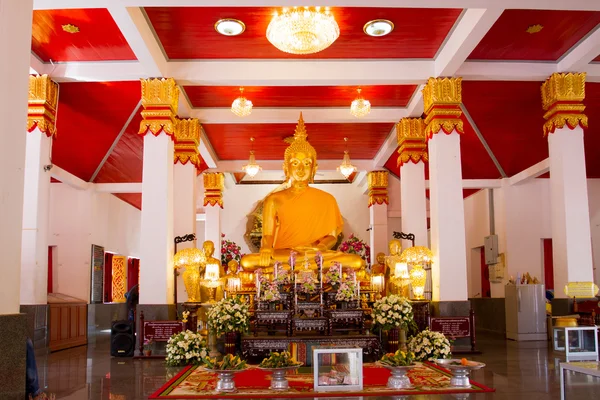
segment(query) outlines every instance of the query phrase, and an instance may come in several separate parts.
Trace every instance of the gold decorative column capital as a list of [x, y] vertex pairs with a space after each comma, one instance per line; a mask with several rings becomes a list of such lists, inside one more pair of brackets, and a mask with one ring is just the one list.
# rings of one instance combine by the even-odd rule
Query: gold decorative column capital
[[462, 102], [462, 78], [449, 78], [430, 78], [429, 79], [423, 90], [424, 110], [426, 117], [424, 121], [426, 126], [425, 132], [428, 139], [442, 130], [447, 134], [451, 133], [455, 130], [459, 133], [463, 133], [463, 122], [461, 118], [462, 112], [460, 106]]
[[28, 119], [27, 117], [27, 131], [30, 132], [37, 128], [49, 137], [54, 137], [56, 134], [56, 128], [55, 124], [56, 118], [56, 111], [58, 100], [58, 84], [50, 79], [47, 75], [30, 75], [29, 80]]
[[546, 121], [543, 127], [544, 135], [554, 132], [556, 128], [563, 128], [566, 124], [571, 130], [580, 125], [583, 129], [588, 127], [588, 117], [582, 112], [586, 109], [582, 102], [585, 97], [585, 85], [586, 73], [554, 73], [541, 85], [541, 90], [542, 106], [545, 112], [544, 117]]
[[224, 174], [221, 172], [215, 172], [209, 173], [205, 172], [203, 175], [205, 193], [204, 202], [204, 206], [210, 205], [214, 206], [218, 204], [223, 209], [223, 204], [222, 193], [224, 189]]
[[425, 133], [426, 126], [421, 118], [403, 118], [396, 124], [397, 142], [399, 147], [398, 152], [399, 156], [396, 164], [400, 167], [404, 164], [410, 161], [417, 163], [422, 160], [424, 162], [428, 162], [427, 144], [426, 146], [427, 137]]
[[178, 110], [179, 92], [178, 86], [173, 78], [153, 78], [151, 79], [141, 79], [141, 91], [142, 105], [145, 109], [141, 112], [143, 119], [140, 125], [139, 134], [144, 135], [149, 132], [156, 136], [163, 132], [171, 137], [174, 135], [176, 127], [176, 115]]
[[188, 161], [195, 166], [197, 170], [200, 170], [202, 162], [198, 147], [200, 143], [200, 135], [201, 125], [198, 119], [192, 118], [188, 119], [177, 119], [175, 128], [174, 161], [175, 164], [180, 163], [184, 166]]
[[368, 190], [368, 194], [369, 198], [368, 207], [370, 207], [375, 204], [389, 204], [388, 191], [388, 171], [372, 171], [367, 174]]

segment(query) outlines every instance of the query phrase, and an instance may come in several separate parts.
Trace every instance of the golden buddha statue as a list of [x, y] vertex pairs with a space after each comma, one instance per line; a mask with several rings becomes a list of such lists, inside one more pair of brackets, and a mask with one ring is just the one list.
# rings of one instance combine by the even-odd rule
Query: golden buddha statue
[[385, 274], [386, 264], [386, 258], [385, 253], [381, 252], [377, 253], [376, 258], [377, 264], [372, 265], [371, 269], [371, 273], [375, 275], [378, 274]]
[[214, 257], [213, 256], [215, 249], [214, 242], [208, 240], [203, 243], [203, 250], [205, 255], [206, 261], [205, 259], [204, 266], [211, 264], [215, 264], [219, 265], [219, 278], [223, 278], [225, 275], [225, 271], [223, 266], [220, 260]]
[[331, 194], [309, 186], [313, 182], [317, 167], [317, 155], [315, 149], [306, 139], [307, 135], [301, 113], [293, 141], [285, 151], [283, 168], [286, 178], [291, 183], [289, 188], [270, 194], [264, 201], [262, 218], [263, 230], [259, 253], [245, 255], [241, 261], [242, 268], [250, 273], [261, 267], [266, 272], [272, 271], [272, 267], [276, 261], [281, 262], [285, 268], [289, 268], [290, 251], [297, 251], [296, 266], [302, 266], [303, 257], [308, 256], [310, 269], [316, 269], [315, 255], [320, 252], [323, 258], [323, 267], [327, 268], [335, 262], [339, 262], [344, 266], [358, 270], [366, 263], [359, 255], [330, 250], [337, 243], [337, 238], [343, 227], [343, 221], [337, 202]]
[[385, 279], [388, 293], [396, 293], [398, 288], [394, 283], [392, 278], [396, 276], [395, 275], [396, 263], [400, 263], [401, 261], [402, 244], [400, 240], [394, 239], [389, 242], [388, 246], [389, 250], [389, 256], [385, 256]]

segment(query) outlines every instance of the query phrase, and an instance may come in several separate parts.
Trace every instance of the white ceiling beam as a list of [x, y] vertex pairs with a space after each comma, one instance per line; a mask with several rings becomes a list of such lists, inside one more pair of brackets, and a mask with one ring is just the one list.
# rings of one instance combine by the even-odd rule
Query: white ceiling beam
[[500, 16], [504, 10], [502, 9], [478, 9], [469, 9], [465, 10], [445, 43], [437, 56], [435, 60], [435, 76], [453, 76]]
[[533, 62], [512, 62], [490, 61], [465, 61], [456, 73], [456, 76], [461, 76], [465, 80], [485, 80], [500, 81], [504, 80], [521, 81], [543, 81], [549, 77], [552, 73], [557, 72], [557, 63]]
[[144, 71], [143, 66], [137, 61], [120, 61], [113, 62], [110, 61], [106, 62], [78, 62], [56, 63], [49, 67], [50, 64], [45, 64], [48, 75], [54, 80], [58, 82], [94, 82], [117, 81], [132, 81], [152, 77]]
[[507, 179], [510, 185], [514, 185], [527, 182], [540, 176], [549, 171], [549, 158], [547, 158], [530, 167]]
[[46, 74], [48, 67], [52, 64], [47, 64], [43, 63], [32, 51], [30, 58], [30, 72], [31, 74], [31, 69], [34, 70], [36, 74], [41, 75]]
[[200, 145], [199, 150], [201, 156], [209, 168], [217, 168], [217, 164], [218, 158], [203, 128], [202, 127], [200, 134]]
[[121, 5], [109, 5], [108, 10], [120, 30], [134, 53], [146, 75], [153, 77], [161, 77], [165, 76], [167, 62], [157, 41], [141, 9], [139, 8], [126, 8]]
[[[493, 8], [522, 9], [536, 9], [559, 10], [565, 9], [576, 10], [593, 10], [600, 11], [600, 2], [593, 0], [571, 0], [567, 2], [563, 0], [431, 0], [405, 0], [401, 1], [395, 0], [369, 0], [368, 7], [411, 8]], [[98, 8], [105, 8], [110, 5], [118, 4], [125, 7], [160, 6], [180, 7], [189, 6], [211, 6], [230, 7], [241, 6], [246, 7], [261, 6], [281, 8], [282, 4], [281, 0], [222, 0], [218, 2], [214, 0], [34, 0], [34, 9]], [[327, 0], [325, 5], [332, 7], [365, 7], [365, 0]], [[314, 6], [314, 0], [296, 0], [293, 5], [302, 6]]]
[[[216, 170], [223, 172], [241, 172], [244, 165], [248, 163], [248, 160], [222, 160], [217, 162]], [[283, 160], [257, 160], [256, 162], [261, 166], [263, 170], [278, 170], [283, 172]], [[342, 161], [340, 156], [340, 159], [328, 160], [318, 160], [318, 171], [335, 171]], [[357, 167], [358, 171], [369, 171], [373, 170], [373, 160], [351, 160], [353, 165]]]
[[369, 115], [358, 119], [350, 113], [350, 107], [312, 108], [254, 108], [251, 115], [241, 118], [232, 113], [230, 108], [196, 108], [191, 111], [191, 117], [197, 118], [203, 123], [208, 124], [215, 123], [238, 124], [267, 123], [297, 123], [301, 111], [302, 112], [304, 121], [308, 123], [392, 123], [407, 115], [407, 109], [399, 107], [395, 108], [377, 107], [373, 107]]
[[600, 82], [600, 63], [592, 63], [582, 68], [582, 72], [586, 72], [587, 73], [586, 80], [588, 82]]
[[242, 86], [318, 86], [343, 85], [407, 84], [424, 83], [434, 72], [434, 62], [430, 60], [364, 60], [352, 59], [350, 60], [221, 60], [197, 61], [172, 61], [168, 63], [168, 71], [167, 76], [175, 78], [180, 85], [219, 85]]
[[559, 72], [580, 72], [580, 70], [586, 66], [595, 58], [600, 54], [600, 28], [596, 28], [594, 31], [581, 41], [568, 53], [559, 61], [557, 68]]
[[93, 187], [96, 192], [111, 193], [142, 193], [142, 183], [95, 183]]
[[[462, 179], [462, 185], [463, 189], [473, 189], [494, 188], [498, 188], [502, 187], [502, 179]], [[428, 179], [425, 182], [426, 189], [430, 189], [430, 183]]]
[[75, 189], [80, 190], [87, 190], [93, 187], [93, 183], [87, 182], [74, 175], [59, 167], [53, 164], [50, 172], [52, 177], [69, 186]]
[[[374, 164], [375, 168], [382, 168], [398, 146], [397, 141], [396, 127], [394, 125], [385, 141], [377, 153], [374, 159]], [[400, 119], [406, 117], [420, 117], [423, 113], [423, 101], [422, 90], [425, 85], [419, 85], [412, 97], [406, 109], [406, 114], [395, 120], [394, 122], [399, 122]]]

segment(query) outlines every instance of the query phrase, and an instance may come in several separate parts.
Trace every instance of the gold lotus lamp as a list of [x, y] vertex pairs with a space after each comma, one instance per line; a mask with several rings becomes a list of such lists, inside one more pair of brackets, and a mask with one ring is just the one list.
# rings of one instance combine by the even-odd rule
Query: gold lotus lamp
[[218, 264], [214, 263], [206, 264], [205, 271], [204, 279], [202, 282], [202, 286], [207, 287], [208, 291], [209, 298], [208, 303], [215, 303], [215, 299], [216, 289], [221, 286], [220, 273], [220, 268]]
[[337, 169], [346, 179], [349, 178], [351, 174], [357, 171], [357, 167], [353, 165], [352, 165], [347, 147], [348, 138], [346, 137], [345, 136], [344, 140], [346, 144], [346, 149], [344, 152], [342, 163]]
[[[262, 169], [262, 167], [256, 163], [256, 161], [253, 148], [252, 146], [250, 153], [249, 160], [248, 164], [244, 165], [242, 169], [248, 176], [252, 178], [256, 176]], [[252, 138], [250, 138], [253, 147], [253, 141], [254, 143], [255, 138], [251, 137]]]
[[426, 272], [422, 264], [428, 264], [432, 262], [433, 254], [429, 248], [422, 246], [413, 246], [403, 251], [401, 255], [401, 260], [412, 266], [409, 276], [410, 276], [410, 281], [415, 299], [420, 300], [424, 299], [424, 291], [427, 279]]
[[206, 259], [204, 252], [202, 250], [195, 248], [186, 248], [177, 252], [174, 257], [174, 265], [176, 269], [185, 268], [182, 277], [188, 296], [188, 302], [198, 302], [200, 298], [199, 294], [200, 274], [201, 273], [200, 268]]
[[385, 278], [383, 274], [376, 274], [371, 276], [371, 282], [372, 290], [376, 292], [377, 294], [376, 296], [378, 299], [381, 298], [381, 292], [383, 292], [385, 287]]
[[249, 100], [243, 95], [244, 90], [243, 86], [239, 88], [240, 96], [234, 100], [231, 107], [231, 111], [236, 115], [240, 117], [245, 117], [251, 114], [253, 106], [253, 103]]
[[276, 12], [267, 29], [266, 36], [270, 43], [280, 50], [287, 53], [294, 54], [311, 54], [319, 52], [331, 46], [339, 36], [340, 32], [339, 27], [328, 7], [305, 7], [284, 8], [280, 14]]
[[371, 105], [369, 100], [364, 99], [361, 95], [361, 90], [359, 87], [357, 90], [358, 94], [357, 98], [352, 101], [350, 109], [352, 115], [357, 118], [361, 118], [369, 114], [371, 110]]

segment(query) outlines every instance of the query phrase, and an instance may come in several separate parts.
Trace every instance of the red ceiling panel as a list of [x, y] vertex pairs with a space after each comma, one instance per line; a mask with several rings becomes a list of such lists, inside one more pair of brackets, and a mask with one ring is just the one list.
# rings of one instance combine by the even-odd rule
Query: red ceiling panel
[[[251, 147], [250, 137], [256, 137], [254, 148], [256, 157], [259, 160], [282, 160], [285, 149], [289, 145], [282, 140], [294, 134], [296, 124], [203, 124], [204, 129], [213, 148], [220, 160], [242, 160], [248, 158]], [[372, 159], [375, 155], [395, 124], [387, 123], [331, 123], [306, 123], [309, 142], [315, 147], [319, 159], [341, 159], [345, 148], [343, 137], [349, 137], [348, 148], [352, 159]]]
[[[107, 9], [67, 9], [63, 10], [34, 10], [33, 15], [32, 38], [32, 51], [45, 62], [51, 61], [98, 61], [121, 60], [136, 60], [135, 56]], [[79, 33], [69, 33], [64, 31], [62, 26], [68, 24], [74, 25], [79, 28]]]
[[584, 103], [587, 107], [585, 111], [589, 119], [589, 127], [584, 134], [584, 142], [586, 157], [586, 168], [588, 178], [600, 178], [600, 91], [600, 83], [586, 83], [586, 96]]
[[541, 82], [519, 82], [463, 81], [463, 102], [493, 153], [508, 176], [512, 176], [537, 163], [548, 157], [548, 148], [547, 141], [543, 135], [542, 127], [544, 123], [540, 92]]
[[[538, 60], [553, 61], [557, 60], [600, 23], [600, 12], [553, 10], [506, 10], [500, 17], [473, 51], [468, 58], [486, 60]], [[543, 25], [542, 30], [536, 33], [527, 33], [527, 28], [537, 24]]]
[[[352, 86], [271, 86], [269, 87], [244, 87], [244, 95], [257, 107], [349, 107], [351, 103], [357, 96], [357, 87]], [[373, 107], [405, 107], [409, 102], [418, 85], [379, 85], [377, 86], [361, 86], [362, 96], [370, 101]], [[240, 95], [239, 87], [225, 86], [185, 86], [184, 89], [193, 106], [201, 108], [214, 107], [230, 107], [233, 101]]]
[[[281, 8], [262, 7], [146, 7], [145, 11], [169, 59], [235, 59], [313, 58], [332, 59], [357, 58], [433, 58], [460, 14], [462, 9], [377, 8], [350, 7], [346, 8], [331, 8], [340, 28], [340, 36], [333, 45], [321, 52], [310, 55], [292, 55], [279, 51], [266, 38], [266, 30], [274, 12]], [[374, 38], [364, 34], [363, 27], [368, 21], [382, 18], [390, 20], [396, 25], [394, 31], [387, 36]], [[245, 32], [238, 36], [227, 37], [215, 32], [214, 25], [221, 18], [234, 18], [243, 21], [246, 26]]]
[[140, 193], [119, 193], [113, 195], [122, 200], [136, 208], [140, 210], [141, 210], [142, 202], [142, 194]]
[[143, 136], [138, 134], [140, 123], [142, 119], [140, 106], [137, 111], [135, 117], [133, 118], [113, 150], [99, 172], [94, 182], [99, 183], [141, 182], [142, 182], [143, 158]]
[[52, 157], [53, 163], [84, 180], [89, 181], [101, 161], [108, 151], [130, 115], [136, 108], [140, 98], [140, 84], [138, 80], [131, 82], [96, 82], [74, 83], [60, 83], [60, 89], [57, 119], [57, 135], [52, 148]]
[[600, 55], [598, 56], [594, 59], [591, 61], [596, 62], [600, 62]]

